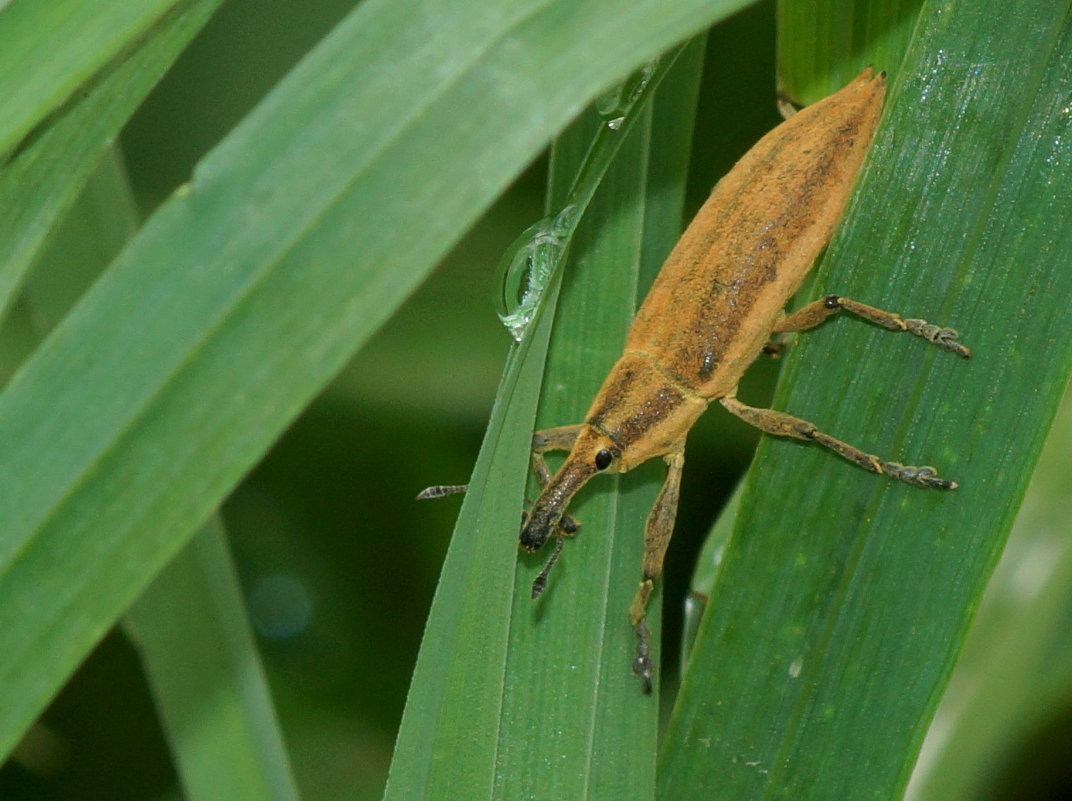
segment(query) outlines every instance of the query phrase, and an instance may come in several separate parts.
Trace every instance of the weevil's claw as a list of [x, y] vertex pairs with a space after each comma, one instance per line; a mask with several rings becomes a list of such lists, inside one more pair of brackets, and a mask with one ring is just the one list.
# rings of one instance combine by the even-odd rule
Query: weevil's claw
[[930, 466], [908, 466], [893, 462], [884, 462], [882, 472], [889, 476], [913, 485], [924, 488], [932, 488], [952, 490], [959, 486], [957, 482], [940, 478], [935, 468]]
[[947, 328], [928, 323], [921, 319], [906, 319], [904, 322], [907, 330], [912, 333], [925, 339], [938, 347], [952, 352], [966, 359], [971, 358], [971, 351], [958, 341], [958, 332], [951, 328]]

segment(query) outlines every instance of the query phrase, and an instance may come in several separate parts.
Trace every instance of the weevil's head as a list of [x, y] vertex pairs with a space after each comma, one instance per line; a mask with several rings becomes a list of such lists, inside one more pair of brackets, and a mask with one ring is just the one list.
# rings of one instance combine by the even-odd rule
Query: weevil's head
[[550, 538], [562, 521], [570, 500], [595, 474], [602, 472], [613, 472], [621, 457], [621, 450], [611, 438], [594, 426], [584, 425], [565, 462], [541, 493], [524, 519], [520, 535], [520, 548], [530, 552], [536, 551]]

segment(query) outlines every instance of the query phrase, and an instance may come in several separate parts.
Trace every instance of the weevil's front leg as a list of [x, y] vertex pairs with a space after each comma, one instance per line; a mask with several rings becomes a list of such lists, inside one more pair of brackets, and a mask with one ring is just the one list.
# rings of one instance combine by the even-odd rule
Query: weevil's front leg
[[531, 461], [533, 470], [542, 489], [551, 481], [551, 473], [543, 457], [544, 453], [557, 450], [566, 451], [571, 450], [583, 426], [579, 425], [562, 426], [538, 431], [533, 434], [531, 449]]
[[953, 329], [940, 327], [916, 318], [905, 319], [898, 315], [837, 295], [828, 295], [823, 298], [808, 304], [785, 318], [774, 328], [774, 333], [806, 330], [816, 326], [838, 311], [844, 310], [892, 331], [906, 331], [922, 338], [943, 349], [951, 351], [965, 358], [971, 358], [970, 350], [958, 342], [958, 333]]
[[653, 506], [646, 523], [642, 578], [630, 607], [629, 616], [637, 637], [635, 658], [633, 664], [633, 672], [643, 680], [643, 692], [647, 694], [652, 690], [651, 634], [646, 624], [646, 608], [656, 580], [661, 574], [668, 545], [672, 535], [679, 497], [684, 455], [683, 448], [665, 457], [668, 468], [666, 478]]
[[738, 401], [733, 397], [723, 397], [718, 401], [730, 412], [763, 432], [777, 436], [784, 436], [815, 442], [833, 451], [846, 459], [867, 470], [897, 479], [919, 487], [929, 488], [954, 489], [958, 486], [956, 482], [939, 478], [934, 467], [904, 465], [894, 462], [888, 462], [832, 437], [819, 430], [809, 422], [782, 412], [751, 407]]

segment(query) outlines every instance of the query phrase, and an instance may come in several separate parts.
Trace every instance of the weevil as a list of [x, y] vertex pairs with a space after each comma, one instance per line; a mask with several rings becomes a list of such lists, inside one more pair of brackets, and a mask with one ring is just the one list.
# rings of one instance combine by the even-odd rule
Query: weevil
[[[597, 473], [626, 472], [651, 458], [662, 458], [668, 466], [665, 479], [647, 519], [641, 580], [629, 609], [629, 621], [637, 636], [632, 671], [642, 679], [644, 692], [651, 691], [653, 670], [646, 607], [662, 568], [676, 515], [687, 433], [713, 401], [764, 433], [815, 442], [867, 470], [925, 488], [954, 489], [957, 483], [939, 477], [933, 467], [904, 465], [882, 459], [828, 435], [809, 422], [779, 411], [750, 407], [736, 399], [737, 385], [748, 366], [761, 354], [771, 337], [812, 328], [842, 310], [893, 331], [907, 331], [967, 359], [971, 354], [958, 340], [957, 331], [884, 311], [838, 295], [828, 295], [789, 314], [784, 310], [833, 234], [873, 138], [885, 94], [885, 74], [867, 69], [840, 91], [798, 112], [763, 137], [719, 182], [671, 252], [629, 328], [623, 353], [610, 371], [581, 423], [535, 432], [532, 443], [532, 467], [542, 490], [521, 523], [520, 548], [531, 553], [556, 537], [554, 552], [532, 586], [534, 599], [545, 589], [549, 572], [578, 524], [565, 513], [572, 498]], [[553, 475], [544, 460], [545, 452], [569, 451], [563, 464]]]

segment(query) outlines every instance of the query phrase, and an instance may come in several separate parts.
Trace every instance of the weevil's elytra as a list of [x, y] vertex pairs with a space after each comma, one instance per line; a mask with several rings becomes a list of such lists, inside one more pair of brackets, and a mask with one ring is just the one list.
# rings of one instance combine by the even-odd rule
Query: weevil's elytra
[[[934, 469], [888, 462], [829, 436], [810, 423], [782, 412], [748, 407], [734, 398], [740, 377], [774, 335], [811, 328], [842, 309], [894, 331], [908, 331], [964, 357], [971, 356], [952, 330], [909, 319], [832, 294], [787, 316], [784, 309], [832, 235], [873, 138], [885, 93], [885, 74], [866, 70], [842, 90], [800, 111], [762, 138], [720, 181], [668, 257], [629, 330], [623, 354], [611, 370], [581, 423], [535, 433], [532, 465], [543, 489], [526, 516], [519, 536], [522, 549], [534, 551], [554, 536], [555, 552], [533, 585], [533, 597], [539, 596], [562, 549], [562, 538], [575, 532], [578, 525], [564, 514], [569, 501], [592, 476], [605, 471], [625, 472], [651, 458], [665, 459], [667, 476], [647, 521], [641, 581], [628, 614], [638, 639], [632, 667], [648, 692], [653, 671], [645, 610], [662, 566], [675, 519], [687, 432], [713, 401], [766, 433], [816, 442], [865, 469], [923, 487], [953, 489], [956, 483], [938, 477]], [[552, 476], [542, 457], [549, 449], [570, 451], [561, 468]]]

